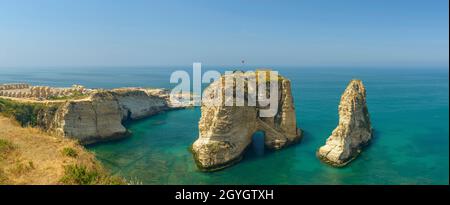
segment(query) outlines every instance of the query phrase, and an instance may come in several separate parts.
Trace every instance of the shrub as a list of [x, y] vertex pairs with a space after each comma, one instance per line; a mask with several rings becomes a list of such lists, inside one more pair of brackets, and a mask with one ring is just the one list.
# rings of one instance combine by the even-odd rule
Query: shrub
[[75, 149], [68, 147], [67, 147], [63, 149], [62, 152], [63, 155], [69, 157], [76, 158], [78, 155], [77, 151]]
[[78, 91], [72, 91], [74, 92], [70, 95], [64, 96], [51, 96], [47, 98], [50, 100], [63, 100], [80, 99], [85, 98], [89, 95], [87, 94], [83, 94], [82, 92]]
[[14, 117], [21, 125], [22, 126], [36, 126], [38, 122], [38, 113], [44, 110], [49, 109], [54, 109], [54, 107], [50, 107], [43, 104], [37, 103], [27, 103], [15, 102], [11, 100], [3, 99], [0, 98], [0, 112], [9, 117]]
[[76, 185], [98, 185], [102, 184], [115, 185], [125, 184], [123, 180], [119, 177], [109, 176], [108, 174], [95, 170], [88, 170], [85, 166], [73, 165], [69, 165], [64, 167], [64, 176], [60, 180], [61, 184]]
[[65, 167], [64, 168], [64, 175], [60, 181], [64, 184], [86, 185], [95, 184], [99, 177], [99, 176], [98, 172], [95, 172], [89, 171], [83, 166], [73, 165], [69, 165]]

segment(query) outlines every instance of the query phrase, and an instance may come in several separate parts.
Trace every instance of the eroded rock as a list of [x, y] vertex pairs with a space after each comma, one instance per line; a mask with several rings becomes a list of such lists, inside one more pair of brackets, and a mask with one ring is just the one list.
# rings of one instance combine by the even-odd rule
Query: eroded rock
[[357, 157], [364, 146], [368, 144], [372, 137], [372, 129], [368, 109], [366, 103], [366, 90], [361, 80], [352, 80], [348, 85], [341, 98], [339, 106], [339, 123], [327, 140], [325, 145], [318, 150], [317, 155], [321, 160], [333, 166], [340, 167], [344, 166]]
[[[201, 113], [201, 118], [199, 122], [199, 136], [192, 146], [192, 151], [197, 164], [200, 169], [206, 171], [212, 171], [224, 168], [233, 164], [241, 159], [245, 150], [252, 143], [252, 137], [255, 132], [262, 131], [265, 135], [265, 147], [272, 149], [280, 149], [301, 139], [301, 130], [297, 128], [295, 110], [292, 99], [290, 80], [279, 76], [278, 81], [278, 107], [275, 117], [260, 117], [259, 112], [265, 108], [258, 104], [255, 106], [248, 106], [248, 98], [245, 98], [245, 106], [225, 106], [225, 103], [215, 106], [208, 105], [202, 102]], [[217, 95], [220, 84], [224, 82], [225, 74], [221, 79], [211, 84], [204, 92], [203, 102], [207, 101]], [[246, 97], [250, 91], [257, 89], [248, 83], [247, 74], [240, 73], [228, 74], [237, 77], [244, 77], [247, 86], [243, 89]], [[229, 89], [236, 89], [236, 84], [229, 84], [223, 86], [222, 90]], [[222, 95], [226, 92], [222, 91]]]
[[139, 88], [123, 88], [111, 90], [99, 90], [93, 93], [87, 98], [76, 100], [69, 100], [59, 105], [53, 109], [47, 109], [38, 114], [38, 126], [48, 131], [56, 133], [58, 135], [78, 140], [81, 144], [88, 144], [120, 138], [127, 136], [128, 132], [123, 125], [124, 121], [139, 119], [157, 114], [163, 111], [174, 109], [178, 109], [181, 107], [172, 108], [168, 96], [168, 91], [154, 92], [155, 90]]
[[168, 103], [166, 99], [158, 95], [152, 95], [147, 93], [144, 89], [136, 88], [126, 88], [124, 89], [114, 89], [113, 93], [122, 111], [123, 120], [134, 120], [144, 118], [156, 114], [160, 112], [168, 109]]

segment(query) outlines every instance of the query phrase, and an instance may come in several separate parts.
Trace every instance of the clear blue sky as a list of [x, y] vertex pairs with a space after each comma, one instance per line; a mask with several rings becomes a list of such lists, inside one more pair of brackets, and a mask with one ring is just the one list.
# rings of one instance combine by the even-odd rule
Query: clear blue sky
[[133, 0], [128, 1], [122, 0], [0, 0], [0, 66], [117, 66], [130, 65], [134, 66], [147, 65], [189, 65], [197, 61], [212, 65], [235, 65], [240, 63], [241, 59], [246, 59], [249, 65], [332, 65], [336, 66], [345, 65], [397, 65], [402, 66], [417, 65], [448, 66], [449, 58], [449, 19], [448, 0], [314, 0], [307, 1], [297, 0], [290, 1], [248, 0], [206, 0], [202, 1], [180, 0], [149, 0], [145, 1]]

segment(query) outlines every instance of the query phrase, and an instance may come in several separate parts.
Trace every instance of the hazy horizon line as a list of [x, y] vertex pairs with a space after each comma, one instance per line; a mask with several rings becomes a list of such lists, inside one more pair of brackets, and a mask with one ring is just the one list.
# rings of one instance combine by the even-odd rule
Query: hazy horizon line
[[[239, 68], [273, 68], [277, 67], [286, 68], [292, 68], [296, 67], [297, 69], [308, 68], [367, 68], [371, 69], [382, 68], [424, 68], [431, 69], [429, 68], [449, 69], [449, 65], [448, 63], [444, 65], [434, 64], [395, 64], [376, 65], [376, 64], [371, 65], [367, 64], [358, 65], [354, 64], [344, 65], [345, 64], [327, 65], [295, 65], [289, 64], [281, 65], [283, 64], [275, 65], [277, 64], [267, 65], [250, 64], [238, 65], [239, 64], [231, 65], [209, 64], [202, 64], [203, 67], [217, 67], [224, 68], [222, 67]], [[192, 64], [182, 65], [153, 65], [149, 64], [147, 65], [34, 65], [0, 65], [0, 69], [16, 68], [17, 69], [24, 68], [28, 69], [33, 68], [37, 69], [50, 68], [78, 68], [82, 69], [97, 68], [121, 68], [125, 67], [132, 68], [165, 68], [170, 67], [179, 68], [181, 67], [192, 68]]]

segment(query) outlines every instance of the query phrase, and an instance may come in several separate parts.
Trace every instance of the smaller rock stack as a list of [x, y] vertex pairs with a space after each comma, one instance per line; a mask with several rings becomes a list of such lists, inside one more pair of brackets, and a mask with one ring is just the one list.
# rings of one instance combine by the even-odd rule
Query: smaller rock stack
[[321, 160], [333, 166], [340, 167], [344, 166], [357, 157], [364, 146], [368, 144], [372, 137], [372, 129], [368, 109], [366, 103], [366, 90], [361, 80], [352, 80], [348, 85], [341, 98], [341, 101], [339, 107], [339, 123], [327, 140], [325, 145], [318, 150], [317, 155]]

